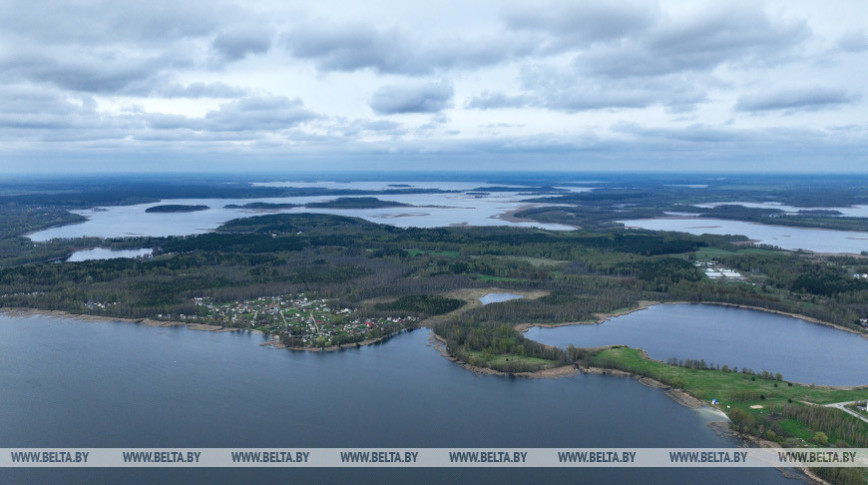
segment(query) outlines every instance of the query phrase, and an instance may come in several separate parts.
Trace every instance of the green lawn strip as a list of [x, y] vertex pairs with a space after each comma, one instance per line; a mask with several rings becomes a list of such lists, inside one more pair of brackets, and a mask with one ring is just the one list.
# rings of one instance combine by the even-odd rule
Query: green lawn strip
[[471, 365], [476, 365], [488, 367], [495, 369], [504, 369], [521, 367], [530, 370], [538, 370], [551, 368], [558, 364], [556, 361], [534, 357], [521, 356], [516, 354], [489, 354], [484, 352], [472, 351], [467, 353], [469, 358], [468, 361]]
[[[602, 351], [591, 357], [590, 364], [595, 366], [619, 369], [650, 377], [687, 392], [707, 402], [717, 398], [719, 402], [718, 407], [729, 414], [738, 409], [757, 417], [770, 418], [770, 407], [782, 408], [787, 405], [804, 406], [868, 399], [868, 388], [848, 389], [837, 389], [807, 385], [794, 384], [747, 375], [742, 373], [691, 369], [669, 365], [646, 358], [640, 350], [623, 347], [614, 347]], [[772, 418], [784, 431], [809, 444], [816, 445], [814, 438], [817, 431], [823, 431], [831, 444], [843, 439], [831, 428], [813, 429], [797, 420], [777, 416]], [[868, 424], [844, 413], [842, 419], [868, 434]]]
[[[593, 357], [591, 363], [601, 367], [613, 367], [651, 377], [674, 387], [678, 387], [699, 398], [709, 402], [713, 399], [718, 399], [724, 409], [727, 405], [740, 407], [749, 409], [749, 405], [762, 405], [766, 408], [775, 404], [786, 404], [790, 398], [794, 403], [803, 401], [818, 404], [823, 404], [864, 399], [868, 396], [868, 388], [845, 390], [795, 384], [790, 386], [787, 382], [757, 378], [738, 372], [726, 372], [714, 370], [697, 370], [674, 366], [645, 358], [639, 350], [623, 347], [617, 347], [602, 351]], [[750, 400], [751, 393], [762, 397]]]

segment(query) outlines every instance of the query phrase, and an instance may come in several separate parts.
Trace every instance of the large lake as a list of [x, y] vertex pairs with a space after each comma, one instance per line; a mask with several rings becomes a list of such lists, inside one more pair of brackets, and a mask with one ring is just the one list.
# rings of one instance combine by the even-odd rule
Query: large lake
[[[158, 202], [125, 206], [113, 206], [71, 211], [87, 218], [86, 222], [47, 229], [28, 235], [32, 241], [45, 241], [56, 238], [94, 237], [109, 238], [139, 236], [176, 236], [202, 233], [214, 230], [228, 220], [271, 213], [321, 213], [359, 217], [372, 222], [402, 227], [442, 227], [454, 225], [536, 227], [555, 230], [572, 230], [570, 226], [511, 220], [503, 215], [521, 208], [540, 205], [521, 202], [531, 196], [517, 188], [515, 192], [498, 192], [484, 193], [471, 190], [480, 184], [450, 183], [417, 184], [407, 188], [454, 190], [454, 192], [419, 194], [377, 195], [366, 196], [407, 205], [372, 209], [334, 209], [301, 207], [266, 211], [224, 207], [228, 205], [242, 205], [256, 202], [292, 204], [300, 205], [334, 200], [339, 197], [334, 195], [323, 196], [240, 199], [169, 199]], [[322, 183], [277, 183], [273, 184], [305, 188], [316, 187], [333, 189], [380, 190], [391, 188], [387, 182]], [[208, 206], [208, 210], [169, 213], [145, 212], [148, 208], [163, 204], [198, 205]]]
[[[647, 388], [630, 379], [588, 375], [550, 380], [478, 376], [451, 362], [429, 345], [429, 334], [425, 329], [397, 336], [384, 344], [334, 353], [293, 352], [261, 347], [264, 338], [258, 334], [197, 332], [183, 328], [157, 328], [124, 323], [92, 322], [61, 318], [0, 316], [0, 447], [595, 447], [732, 447], [738, 442], [718, 436], [705, 425], [717, 415], [680, 407], [658, 389]], [[351, 481], [361, 483], [481, 483], [587, 482], [592, 483], [790, 483], [775, 469], [522, 469], [518, 470], [454, 469], [387, 470], [147, 469], [0, 469], [0, 483], [153, 483], [326, 482]]]
[[619, 344], [646, 350], [651, 358], [665, 361], [671, 358], [704, 360], [708, 363], [781, 373], [788, 381], [829, 385], [868, 385], [868, 340], [859, 335], [787, 316], [753, 310], [713, 305], [678, 304], [674, 305], [659, 305], [618, 317], [597, 325], [577, 325], [548, 328], [533, 327], [525, 334], [528, 338], [550, 345], [562, 347], [572, 344], [577, 347], [592, 347]]
[[685, 232], [692, 234], [743, 235], [762, 244], [772, 245], [788, 250], [803, 249], [823, 253], [860, 253], [868, 250], [868, 232], [843, 231], [811, 228], [803, 228], [762, 224], [738, 221], [706, 218], [655, 218], [651, 219], [622, 220], [618, 221], [628, 227], [655, 230]]

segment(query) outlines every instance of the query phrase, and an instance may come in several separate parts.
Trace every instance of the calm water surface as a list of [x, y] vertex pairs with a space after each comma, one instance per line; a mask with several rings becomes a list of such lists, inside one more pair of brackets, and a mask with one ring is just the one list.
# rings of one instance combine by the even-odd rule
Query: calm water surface
[[[338, 196], [323, 196], [241, 199], [168, 199], [153, 203], [124, 206], [114, 206], [72, 211], [87, 218], [85, 222], [47, 229], [33, 233], [28, 236], [32, 241], [45, 241], [58, 238], [93, 237], [109, 238], [139, 236], [175, 236], [197, 234], [212, 231], [225, 222], [233, 219], [272, 213], [320, 213], [359, 217], [372, 222], [400, 227], [443, 227], [453, 225], [535, 227], [555, 230], [570, 230], [574, 228], [564, 225], [514, 221], [501, 218], [503, 214], [525, 207], [539, 205], [522, 202], [527, 196], [517, 188], [515, 192], [496, 192], [481, 194], [470, 190], [480, 184], [422, 184], [413, 188], [437, 188], [441, 185], [460, 192], [421, 194], [371, 195], [381, 200], [399, 202], [408, 206], [371, 209], [313, 209], [302, 207], [274, 210], [255, 210], [224, 207], [228, 205], [242, 205], [255, 202], [303, 204], [335, 200]], [[324, 183], [286, 183], [294, 187], [350, 188], [356, 190], [384, 190], [388, 184], [384, 182]], [[203, 205], [209, 209], [195, 212], [147, 213], [148, 208], [164, 204]]]
[[711, 305], [678, 304], [656, 306], [612, 319], [597, 325], [579, 325], [549, 328], [533, 327], [525, 334], [528, 338], [547, 344], [562, 347], [572, 344], [577, 347], [591, 347], [619, 344], [646, 350], [651, 358], [665, 361], [670, 358], [704, 360], [709, 363], [782, 373], [784, 379], [796, 382], [830, 385], [868, 385], [868, 340], [859, 335], [791, 317], [753, 310]]
[[617, 221], [628, 227], [655, 230], [685, 232], [692, 234], [743, 235], [762, 244], [772, 245], [787, 250], [803, 249], [823, 253], [852, 253], [857, 254], [868, 250], [868, 232], [844, 231], [769, 225], [739, 221], [704, 218], [653, 218]]
[[515, 294], [507, 293], [489, 293], [478, 299], [484, 305], [495, 303], [504, 302], [523, 298], [523, 296]]
[[106, 248], [91, 248], [93, 249], [80, 250], [73, 253], [66, 261], [69, 262], [78, 262], [92, 260], [102, 260], [120, 258], [132, 258], [146, 256], [152, 254], [153, 250], [149, 248], [145, 248], [124, 250], [114, 250]]
[[[593, 447], [730, 447], [738, 443], [716, 436], [705, 424], [715, 416], [679, 406], [661, 392], [628, 379], [585, 375], [553, 380], [478, 376], [447, 360], [429, 345], [428, 331], [421, 330], [397, 336], [384, 344], [334, 353], [293, 352], [260, 347], [264, 337], [255, 334], [198, 332], [181, 328], [156, 328], [124, 323], [93, 323], [61, 318], [0, 316], [0, 447]], [[2, 483], [148, 483], [169, 481], [186, 483], [287, 482], [297, 481], [383, 483], [427, 482], [464, 483], [471, 482], [530, 483], [542, 480], [602, 483], [792, 483], [773, 469], [539, 470], [155, 470], [113, 469], [101, 470], [1, 469]]]

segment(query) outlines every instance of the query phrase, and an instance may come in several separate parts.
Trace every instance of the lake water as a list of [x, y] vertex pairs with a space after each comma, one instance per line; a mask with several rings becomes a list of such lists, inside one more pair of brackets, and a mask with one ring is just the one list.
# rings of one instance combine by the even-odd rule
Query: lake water
[[670, 358], [704, 360], [709, 363], [782, 373], [785, 380], [828, 385], [868, 385], [868, 340], [859, 335], [812, 323], [796, 318], [760, 311], [713, 305], [678, 304], [674, 305], [659, 305], [611, 319], [601, 324], [529, 329], [525, 336], [533, 340], [560, 347], [572, 344], [577, 347], [592, 347], [621, 344], [646, 350], [651, 358], [665, 361]]
[[125, 250], [114, 250], [106, 248], [91, 248], [93, 249], [80, 250], [73, 253], [66, 261], [69, 262], [78, 262], [92, 260], [102, 260], [120, 258], [131, 258], [147, 256], [152, 254], [153, 250], [149, 248], [145, 248]]
[[704, 218], [654, 218], [616, 221], [628, 227], [652, 230], [686, 232], [692, 234], [743, 235], [762, 244], [772, 245], [788, 250], [803, 249], [823, 253], [860, 253], [868, 250], [868, 232], [843, 231], [770, 225], [739, 221]]
[[842, 207], [798, 207], [784, 204], [777, 202], [716, 202], [714, 203], [695, 204], [695, 207], [706, 208], [712, 208], [724, 205], [736, 205], [749, 208], [776, 209], [780, 210], [786, 213], [790, 213], [794, 214], [800, 211], [813, 210], [834, 210], [840, 212], [841, 216], [850, 217], [857, 217], [868, 218], [868, 205], [857, 205]]
[[[380, 345], [331, 353], [294, 352], [261, 347], [264, 338], [258, 334], [197, 332], [183, 328], [158, 328], [124, 323], [90, 322], [62, 318], [0, 316], [0, 447], [595, 447], [732, 447], [738, 442], [715, 435], [705, 424], [715, 415], [678, 406], [660, 390], [645, 387], [630, 379], [588, 375], [557, 379], [515, 379], [474, 374], [445, 359], [430, 345], [426, 329], [402, 334]], [[451, 469], [390, 470], [144, 469], [0, 469], [1, 483], [277, 483], [305, 482], [424, 483], [531, 483], [541, 481], [608, 483], [791, 483], [774, 469], [694, 469], [570, 469], [473, 470]]]
[[[291, 197], [242, 199], [167, 199], [152, 203], [123, 206], [113, 206], [71, 211], [87, 218], [85, 222], [47, 229], [30, 234], [29, 238], [34, 241], [45, 241], [56, 238], [94, 237], [109, 238], [139, 236], [177, 236], [209, 232], [231, 219], [274, 213], [320, 213], [359, 217], [372, 222], [400, 227], [442, 227], [454, 225], [535, 227], [554, 230], [570, 230], [574, 228], [564, 225], [513, 221], [502, 218], [504, 214], [522, 208], [542, 205], [522, 202], [528, 195], [517, 188], [515, 192], [494, 192], [487, 194], [479, 194], [470, 190], [480, 185], [444, 183], [421, 184], [412, 188], [450, 188], [461, 192], [365, 196], [409, 205], [409, 207], [392, 207], [372, 209], [313, 209], [301, 207], [266, 211], [224, 207], [231, 204], [242, 205], [255, 202], [303, 204], [335, 200], [338, 196]], [[337, 189], [382, 190], [397, 182], [324, 183], [274, 183], [302, 187], [319, 187]], [[207, 210], [191, 212], [145, 212], [149, 207], [167, 204], [194, 205], [208, 206]]]
[[495, 303], [504, 302], [523, 298], [523, 296], [509, 293], [489, 293], [478, 299], [484, 305]]

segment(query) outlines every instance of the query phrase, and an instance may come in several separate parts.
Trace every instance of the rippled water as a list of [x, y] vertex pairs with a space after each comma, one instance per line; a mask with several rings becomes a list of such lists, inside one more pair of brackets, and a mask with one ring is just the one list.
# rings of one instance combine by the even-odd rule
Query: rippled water
[[868, 250], [868, 232], [843, 231], [811, 228], [802, 228], [762, 224], [729, 220], [701, 218], [654, 218], [617, 221], [628, 227], [655, 230], [685, 232], [692, 234], [743, 235], [762, 244], [772, 245], [788, 250], [802, 249], [823, 253], [860, 253]]

